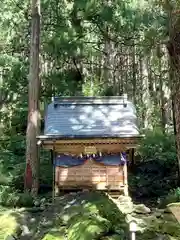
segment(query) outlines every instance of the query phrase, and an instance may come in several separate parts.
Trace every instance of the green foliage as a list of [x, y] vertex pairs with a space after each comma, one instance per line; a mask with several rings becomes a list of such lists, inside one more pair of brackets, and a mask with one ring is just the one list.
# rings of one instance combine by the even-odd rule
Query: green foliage
[[6, 138], [1, 140], [0, 164], [1, 176], [3, 176], [4, 177], [0, 179], [0, 184], [7, 185], [17, 189], [23, 189], [24, 174], [25, 164], [25, 157], [24, 159], [25, 153], [25, 138], [19, 135], [15, 136], [15, 135], [10, 138]]
[[0, 191], [0, 204], [4, 206], [13, 207], [17, 206], [19, 199], [19, 197], [17, 191], [13, 191], [15, 190], [7, 186], [1, 186]]
[[157, 132], [152, 131], [152, 132], [149, 131], [146, 135], [144, 139], [143, 139], [139, 148], [139, 153], [142, 159], [137, 164], [135, 168], [129, 176], [129, 184], [131, 193], [137, 197], [150, 197], [148, 198], [157, 197], [155, 198], [168, 194], [169, 190], [176, 186], [177, 182], [177, 164], [175, 144], [173, 135], [167, 134], [162, 134], [162, 132], [156, 131]]
[[173, 134], [165, 134], [160, 130], [156, 129], [152, 131], [145, 132], [145, 138], [141, 141], [139, 150], [138, 150], [141, 156], [143, 161], [158, 160], [160, 164], [164, 165], [164, 163], [170, 164], [170, 166], [176, 165], [177, 163], [176, 148], [175, 143], [175, 139]]
[[167, 195], [168, 196], [163, 197], [159, 199], [159, 207], [162, 208], [166, 207], [167, 205], [171, 203], [175, 203], [180, 202], [180, 189], [179, 187], [175, 189], [171, 189]]
[[[2, 185], [9, 186], [12, 188], [22, 192], [24, 191], [24, 182], [25, 160], [25, 136], [19, 135], [12, 135], [11, 139], [10, 137], [6, 138], [0, 142], [0, 147], [1, 151], [0, 156], [0, 186]], [[41, 156], [40, 161], [41, 162], [40, 167], [40, 183], [44, 185], [48, 185], [51, 186], [52, 184], [52, 166], [50, 152], [49, 152], [42, 150], [40, 156]]]
[[33, 200], [32, 196], [28, 193], [19, 193], [17, 190], [12, 188], [8, 186], [0, 186], [0, 205], [7, 207], [32, 207], [33, 205]]
[[19, 196], [18, 207], [32, 207], [34, 204], [34, 200], [32, 196], [29, 192], [24, 192], [26, 193], [20, 193]]

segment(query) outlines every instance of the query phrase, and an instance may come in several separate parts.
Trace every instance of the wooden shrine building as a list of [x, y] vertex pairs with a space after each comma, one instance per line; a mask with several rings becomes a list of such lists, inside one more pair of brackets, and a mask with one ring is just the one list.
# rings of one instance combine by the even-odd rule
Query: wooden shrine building
[[140, 136], [138, 130], [136, 112], [135, 108], [131, 102], [125, 97], [60, 97], [53, 99], [52, 103], [48, 105], [45, 117], [45, 124], [44, 135], [38, 137], [38, 142], [42, 144], [44, 148], [48, 149], [53, 151], [54, 175], [54, 182], [56, 193], [62, 189], [66, 190], [90, 188], [101, 190], [116, 191], [120, 192], [122, 189], [125, 195], [128, 195], [128, 190], [127, 167], [128, 161], [131, 161], [132, 153], [133, 149], [136, 148]]

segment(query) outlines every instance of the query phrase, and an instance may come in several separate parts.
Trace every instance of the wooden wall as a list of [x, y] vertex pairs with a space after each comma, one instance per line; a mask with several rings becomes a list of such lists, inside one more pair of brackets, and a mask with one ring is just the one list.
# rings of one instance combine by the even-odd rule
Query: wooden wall
[[68, 168], [60, 167], [56, 167], [55, 174], [55, 180], [56, 188], [57, 186], [60, 190], [63, 189], [75, 189], [90, 188], [94, 188], [100, 190], [120, 190], [124, 188], [124, 185], [128, 184], [127, 183], [127, 172], [123, 172], [128, 170], [127, 169], [127, 168], [123, 166], [104, 166], [106, 165], [96, 163], [93, 159], [89, 159], [82, 165]]

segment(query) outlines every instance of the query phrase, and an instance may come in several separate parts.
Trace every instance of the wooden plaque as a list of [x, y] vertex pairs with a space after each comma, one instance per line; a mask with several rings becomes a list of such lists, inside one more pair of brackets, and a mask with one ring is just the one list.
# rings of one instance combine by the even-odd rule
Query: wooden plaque
[[96, 154], [97, 152], [97, 150], [95, 146], [88, 146], [84, 148], [84, 153], [87, 154]]

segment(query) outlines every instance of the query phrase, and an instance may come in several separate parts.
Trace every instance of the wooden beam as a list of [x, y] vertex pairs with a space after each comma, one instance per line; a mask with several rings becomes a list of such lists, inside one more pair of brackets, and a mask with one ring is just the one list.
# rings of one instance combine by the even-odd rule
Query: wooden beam
[[[98, 144], [94, 146], [97, 148], [97, 152], [106, 153], [118, 153], [124, 151], [125, 151], [130, 147], [128, 144], [128, 146], [124, 144], [123, 145], [119, 144]], [[70, 154], [78, 155], [82, 153], [85, 153], [85, 147], [87, 146], [81, 145], [64, 145], [58, 144], [60, 145], [55, 145], [55, 151], [59, 153]], [[47, 146], [43, 146], [47, 149], [52, 149], [52, 146], [50, 145], [45, 145]]]
[[46, 139], [48, 140], [43, 140], [43, 145], [53, 145], [53, 141], [55, 141], [57, 145], [58, 144], [63, 144], [68, 145], [68, 144], [72, 145], [79, 144], [85, 145], [98, 144], [120, 144], [118, 143], [125, 144], [133, 144], [137, 146], [138, 142], [138, 139], [136, 138], [103, 138], [105, 139], [100, 138], [97, 138], [93, 139], [74, 139], [54, 140]]

